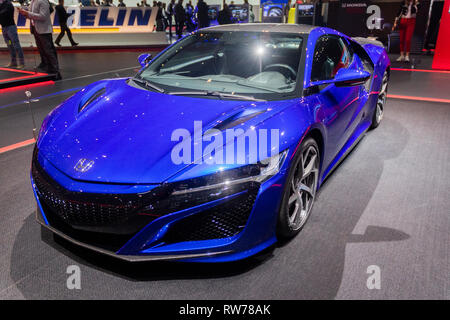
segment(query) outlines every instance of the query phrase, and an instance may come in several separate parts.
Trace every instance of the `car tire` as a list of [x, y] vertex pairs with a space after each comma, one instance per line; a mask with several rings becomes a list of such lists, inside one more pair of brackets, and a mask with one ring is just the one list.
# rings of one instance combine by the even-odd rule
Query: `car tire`
[[288, 239], [293, 237], [298, 234], [305, 224], [311, 212], [314, 202], [318, 183], [320, 160], [320, 154], [318, 146], [316, 142], [313, 138], [306, 138], [301, 144], [299, 149], [296, 153], [291, 164], [284, 187], [283, 195], [277, 222], [277, 235], [279, 239]]
[[372, 123], [370, 128], [373, 129], [377, 128], [381, 122], [383, 118], [384, 114], [384, 110], [386, 102], [387, 97], [388, 85], [388, 79], [389, 81], [388, 73], [386, 70], [383, 76], [381, 87], [378, 96], [377, 101], [372, 118]]

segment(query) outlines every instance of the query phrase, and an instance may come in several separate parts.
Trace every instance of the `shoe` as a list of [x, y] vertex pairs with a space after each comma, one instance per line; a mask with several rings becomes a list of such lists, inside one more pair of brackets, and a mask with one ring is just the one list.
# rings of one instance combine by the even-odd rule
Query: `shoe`
[[9, 68], [16, 68], [17, 67], [17, 63], [10, 62], [6, 67]]
[[61, 44], [59, 42], [55, 42], [55, 44], [59, 47], [61, 47]]
[[78, 43], [72, 43], [72, 47], [78, 46], [80, 44]]
[[60, 72], [57, 72], [57, 73], [54, 78], [55, 81], [62, 80], [62, 76], [61, 76]]
[[21, 64], [18, 64], [16, 68], [21, 70], [25, 68], [25, 66], [22, 62]]
[[39, 65], [36, 69], [37, 71], [45, 73], [48, 73], [48, 68], [47, 66], [39, 67]]
[[404, 61], [405, 59], [406, 58], [402, 55], [400, 56], [395, 60], [398, 62]]
[[409, 56], [406, 56], [404, 60], [406, 62], [410, 62]]

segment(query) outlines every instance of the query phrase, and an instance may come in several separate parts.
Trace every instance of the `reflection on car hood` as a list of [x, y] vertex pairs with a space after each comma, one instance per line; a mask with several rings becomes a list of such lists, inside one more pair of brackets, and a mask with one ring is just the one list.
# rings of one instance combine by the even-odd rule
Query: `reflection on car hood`
[[[256, 109], [267, 108], [268, 102], [261, 102], [209, 99], [167, 95], [129, 86], [124, 79], [104, 81], [105, 93], [91, 103], [78, 115], [79, 102], [87, 99], [83, 96], [91, 93], [90, 88], [98, 89], [99, 83], [93, 84], [64, 103], [51, 113], [38, 145], [40, 152], [56, 167], [70, 177], [85, 181], [124, 183], [161, 183], [185, 167], [185, 164], [175, 165], [171, 159], [171, 151], [178, 141], [171, 141], [171, 136], [174, 130], [180, 128], [187, 129], [192, 135], [194, 128], [194, 121], [202, 121], [204, 131], [218, 124], [218, 119], [226, 119], [244, 109], [254, 108]], [[89, 163], [93, 164], [86, 170], [82, 169]]]

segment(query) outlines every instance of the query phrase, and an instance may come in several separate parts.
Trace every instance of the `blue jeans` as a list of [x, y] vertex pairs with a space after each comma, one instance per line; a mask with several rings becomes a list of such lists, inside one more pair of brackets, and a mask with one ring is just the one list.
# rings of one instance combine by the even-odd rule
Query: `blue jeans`
[[2, 28], [2, 32], [5, 42], [7, 45], [10, 52], [11, 57], [11, 61], [13, 64], [17, 64], [17, 55], [19, 60], [19, 64], [24, 64], [24, 56], [23, 51], [20, 44], [18, 36], [17, 29], [16, 25], [13, 25]]

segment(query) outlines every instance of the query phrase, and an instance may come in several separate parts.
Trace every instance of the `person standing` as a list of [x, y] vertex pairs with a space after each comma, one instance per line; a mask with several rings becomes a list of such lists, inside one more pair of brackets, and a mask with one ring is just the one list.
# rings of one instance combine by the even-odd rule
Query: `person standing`
[[55, 8], [58, 18], [60, 25], [61, 31], [56, 40], [55, 43], [57, 46], [61, 46], [60, 43], [61, 40], [64, 36], [66, 32], [72, 46], [77, 46], [78, 44], [73, 40], [71, 31], [67, 25], [67, 19], [74, 13], [68, 14], [64, 7], [64, 0], [58, 0], [58, 4]]
[[284, 23], [288, 23], [289, 19], [289, 14], [291, 6], [292, 8], [291, 0], [288, 0], [288, 1], [287, 5], [284, 6], [283, 11], [283, 17]]
[[24, 69], [24, 56], [23, 51], [20, 44], [17, 31], [17, 27], [14, 20], [14, 7], [10, 0], [0, 0], [0, 24], [2, 27], [2, 32], [5, 43], [6, 43], [10, 53], [11, 61], [6, 67], [14, 67], [20, 69]]
[[31, 27], [30, 26], [31, 32], [34, 36], [39, 53], [41, 58], [41, 62], [38, 68], [50, 74], [55, 74], [55, 80], [61, 80], [61, 75], [59, 70], [59, 66], [56, 49], [53, 43], [52, 34], [53, 31], [50, 16], [50, 5], [48, 0], [31, 0], [28, 10], [20, 8], [18, 9], [21, 14], [30, 19]]
[[175, 13], [176, 29], [176, 33], [179, 40], [182, 36], [183, 30], [186, 19], [186, 15], [185, 11], [183, 7], [183, 0], [178, 0], [178, 2], [176, 6], [175, 7]]
[[187, 32], [192, 32], [196, 27], [194, 20], [194, 9], [190, 0], [186, 5], [185, 11], [186, 17], [186, 28]]
[[253, 6], [249, 4], [248, 0], [244, 0], [243, 8], [246, 9], [247, 13], [247, 17], [246, 22], [253, 23], [255, 17], [253, 11]]
[[221, 25], [227, 24], [231, 24], [232, 22], [232, 14], [227, 4], [224, 1], [223, 8], [218, 14], [218, 23]]
[[154, 8], [158, 10], [157, 12], [156, 19], [156, 31], [164, 31], [164, 23], [163, 14], [162, 3], [160, 0], [157, 4], [156, 8], [154, 6]]
[[175, 13], [175, 0], [171, 0], [169, 4], [167, 12], [167, 16], [169, 24], [169, 36], [171, 42], [172, 40], [172, 31], [173, 21], [173, 17]]
[[416, 15], [418, 11], [418, 0], [404, 0], [401, 5], [394, 23], [393, 30], [398, 26], [400, 34], [400, 57], [395, 61], [404, 61], [409, 62], [410, 60], [409, 53], [410, 55], [411, 40], [414, 32], [416, 20]]
[[209, 19], [208, 10], [209, 10], [208, 6], [203, 0], [199, 0], [197, 4], [197, 9], [198, 27], [200, 28], [204, 28], [209, 27], [210, 23]]
[[167, 29], [168, 25], [167, 11], [166, 7], [166, 3], [164, 3], [166, 2], [162, 3], [162, 8], [163, 24], [163, 31], [165, 31]]

